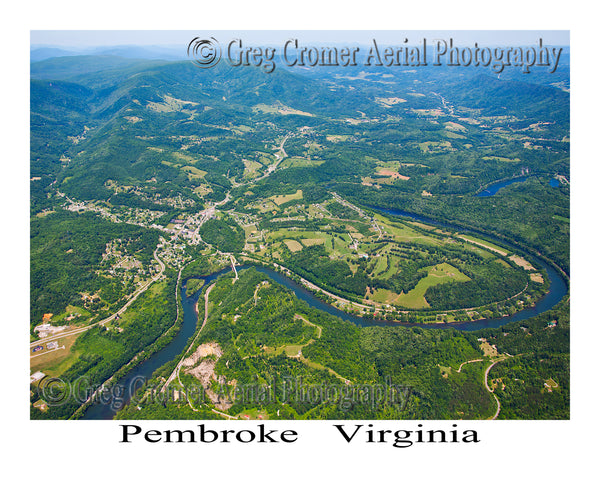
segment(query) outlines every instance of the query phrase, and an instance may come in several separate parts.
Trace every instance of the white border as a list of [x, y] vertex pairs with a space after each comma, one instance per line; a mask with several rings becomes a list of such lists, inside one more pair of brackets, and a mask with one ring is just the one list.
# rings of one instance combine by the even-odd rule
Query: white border
[[[393, 6], [384, 1], [326, 3], [314, 0], [298, 2], [231, 2], [209, 5], [205, 2], [128, 2], [109, 0], [101, 2], [61, 1], [20, 3], [17, 14], [5, 12], [2, 35], [4, 56], [3, 87], [5, 106], [3, 118], [5, 153], [4, 157], [5, 187], [2, 191], [4, 225], [2, 250], [6, 259], [2, 285], [5, 296], [7, 333], [4, 347], [6, 379], [2, 397], [2, 412], [8, 420], [5, 434], [12, 452], [15, 446], [21, 454], [5, 452], [8, 462], [21, 470], [48, 478], [101, 478], [130, 475], [151, 478], [176, 475], [258, 478], [299, 478], [328, 476], [358, 478], [383, 475], [458, 478], [519, 478], [536, 473], [546, 478], [561, 478], [591, 466], [598, 380], [597, 369], [592, 370], [597, 340], [597, 311], [592, 303], [597, 296], [589, 269], [597, 273], [596, 246], [585, 241], [598, 233], [593, 225], [597, 217], [597, 156], [594, 149], [597, 143], [596, 26], [591, 12], [579, 11], [572, 5], [554, 1], [528, 4], [514, 0], [495, 3], [469, 2], [403, 2]], [[476, 428], [484, 442], [477, 445], [419, 445], [400, 450], [387, 445], [346, 444], [336, 440], [325, 422], [293, 422], [288, 426], [302, 431], [302, 441], [296, 445], [273, 448], [251, 445], [242, 448], [189, 445], [120, 445], [117, 422], [30, 422], [26, 399], [28, 366], [22, 333], [28, 310], [28, 67], [29, 30], [36, 29], [228, 29], [344, 29], [403, 30], [518, 29], [571, 30], [572, 74], [572, 298], [572, 421], [459, 422], [460, 428]], [[164, 422], [143, 422], [161, 429], [183, 427], [182, 423]], [[444, 422], [422, 422], [441, 426]]]

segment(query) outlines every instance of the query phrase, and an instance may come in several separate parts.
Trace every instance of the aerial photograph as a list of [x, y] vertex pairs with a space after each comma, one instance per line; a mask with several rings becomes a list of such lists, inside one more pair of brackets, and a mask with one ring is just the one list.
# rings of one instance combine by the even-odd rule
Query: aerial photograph
[[29, 416], [31, 420], [495, 420], [566, 420], [570, 419], [570, 31], [92, 31], [30, 31], [29, 274]]

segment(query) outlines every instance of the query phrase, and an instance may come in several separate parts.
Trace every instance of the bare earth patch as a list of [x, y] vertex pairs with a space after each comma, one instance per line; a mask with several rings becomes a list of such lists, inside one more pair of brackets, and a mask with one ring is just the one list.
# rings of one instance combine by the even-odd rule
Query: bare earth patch
[[[210, 388], [212, 379], [220, 385], [225, 385], [227, 379], [222, 376], [216, 376], [214, 372], [215, 367], [218, 360], [222, 355], [222, 351], [218, 343], [213, 342], [200, 345], [192, 355], [184, 360], [182, 366], [192, 366], [200, 359], [200, 363], [196, 366], [185, 370], [185, 373], [191, 374], [199, 380], [204, 388], [208, 397], [215, 406], [222, 410], [226, 410], [232, 406], [232, 402], [224, 396], [215, 392]], [[227, 384], [231, 385], [235, 381], [233, 380]]]
[[377, 172], [377, 173], [381, 175], [388, 176], [399, 179], [405, 180], [409, 180], [411, 178], [410, 177], [403, 175], [402, 175], [397, 172], [390, 170], [386, 169], [382, 169]]
[[530, 279], [535, 282], [539, 283], [543, 283], [543, 277], [541, 273], [531, 273], [530, 275]]
[[210, 355], [214, 355], [219, 359], [222, 355], [222, 351], [218, 343], [213, 342], [211, 343], [203, 344], [199, 345], [195, 352], [193, 352], [191, 356], [185, 359], [182, 364], [183, 366], [188, 367], [195, 365], [199, 359], [206, 357]]
[[525, 270], [535, 270], [535, 269], [528, 261], [523, 258], [516, 255], [511, 255], [513, 256], [509, 257], [513, 262], [520, 266]]

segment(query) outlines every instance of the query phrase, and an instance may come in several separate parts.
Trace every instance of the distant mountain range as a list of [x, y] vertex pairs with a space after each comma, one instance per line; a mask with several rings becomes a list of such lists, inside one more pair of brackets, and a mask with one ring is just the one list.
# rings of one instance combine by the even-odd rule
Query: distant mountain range
[[115, 46], [106, 46], [83, 48], [66, 48], [50, 46], [41, 46], [32, 45], [30, 52], [30, 61], [31, 63], [58, 57], [63, 57], [87, 55], [104, 56], [117, 56], [132, 59], [163, 60], [179, 60], [188, 57], [184, 46], [150, 46], [144, 47], [131, 45]]

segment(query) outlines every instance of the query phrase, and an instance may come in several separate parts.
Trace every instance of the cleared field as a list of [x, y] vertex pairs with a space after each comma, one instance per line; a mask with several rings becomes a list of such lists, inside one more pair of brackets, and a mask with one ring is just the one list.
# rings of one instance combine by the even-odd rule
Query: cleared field
[[160, 113], [175, 112], [180, 111], [185, 108], [189, 106], [195, 106], [200, 105], [195, 102], [182, 100], [168, 95], [163, 95], [163, 102], [147, 102], [146, 108]]
[[300, 241], [301, 241], [303, 245], [307, 246], [318, 245], [322, 244], [325, 242], [325, 238], [321, 238], [315, 237], [317, 238], [301, 238]]
[[395, 171], [389, 169], [381, 168], [378, 167], [376, 171], [377, 171], [377, 174], [386, 176], [391, 177], [394, 179], [408, 180], [411, 178], [409, 177], [401, 174]]
[[508, 162], [512, 163], [516, 163], [521, 162], [519, 158], [512, 159], [504, 157], [496, 156], [486, 156], [482, 157], [483, 160], [492, 161]]
[[495, 347], [489, 344], [487, 341], [484, 341], [480, 343], [480, 347], [483, 352], [483, 355], [491, 357], [498, 356], [498, 353]]
[[375, 217], [379, 224], [384, 224], [384, 228], [389, 234], [393, 236], [395, 241], [402, 242], [414, 242], [429, 245], [441, 245], [443, 242], [435, 237], [427, 236], [417, 231], [402, 223], [388, 223], [383, 217], [376, 215]]
[[416, 221], [410, 221], [409, 223], [423, 229], [428, 230], [435, 230], [436, 228], [436, 227], [418, 222]]
[[389, 290], [385, 289], [376, 289], [370, 297], [369, 295], [369, 299], [382, 304], [392, 304], [398, 299], [399, 295]]
[[324, 160], [311, 160], [306, 158], [300, 157], [286, 157], [280, 165], [280, 168], [305, 167], [318, 166], [324, 163]]
[[91, 316], [91, 315], [88, 311], [81, 307], [69, 305], [65, 308], [65, 312], [64, 312], [53, 317], [53, 322], [59, 321], [65, 319], [70, 319], [71, 324], [79, 321], [84, 320]]
[[377, 257], [377, 262], [375, 267], [373, 271], [373, 276], [377, 277], [380, 274], [386, 270], [388, 266], [388, 257], [385, 255], [383, 255], [378, 258]]
[[430, 153], [433, 151], [443, 151], [451, 149], [451, 144], [449, 141], [441, 142], [432, 141], [423, 142], [419, 143], [419, 147], [423, 153]]
[[376, 97], [374, 102], [387, 107], [394, 105], [407, 102], [407, 100], [399, 97]]
[[444, 124], [446, 129], [454, 131], [466, 132], [467, 128], [462, 125], [455, 122], [445, 122]]
[[508, 255], [509, 251], [492, 243], [488, 241], [484, 240], [468, 235], [458, 235], [458, 237], [464, 240], [469, 242], [483, 247], [500, 254], [504, 256]]
[[264, 200], [259, 203], [252, 205], [251, 208], [256, 208], [261, 213], [263, 213], [271, 211], [278, 211], [278, 209], [277, 205], [273, 202], [267, 199], [265, 200]]
[[194, 189], [194, 194], [195, 192], [198, 196], [202, 197], [213, 191], [207, 184], [201, 184]]
[[446, 130], [444, 133], [445, 136], [452, 139], [466, 139], [467, 137], [463, 135], [450, 131]]
[[516, 255], [511, 255], [513, 256], [509, 257], [512, 261], [525, 270], [535, 270], [535, 269], [528, 261], [523, 258]]
[[269, 200], [272, 200], [275, 204], [279, 206], [291, 201], [296, 200], [301, 200], [303, 197], [302, 190], [298, 189], [295, 194], [281, 195], [280, 195], [269, 197]]
[[531, 273], [530, 275], [530, 279], [535, 282], [539, 283], [543, 283], [543, 277], [541, 273]]
[[188, 154], [177, 151], [178, 152], [172, 152], [172, 154], [176, 159], [184, 161], [187, 163], [191, 163], [193, 164], [199, 161], [199, 158], [196, 158]]
[[284, 242], [290, 251], [293, 252], [301, 251], [304, 247], [298, 242], [299, 241], [287, 239], [289, 240], [284, 240]]
[[414, 289], [405, 294], [400, 294], [395, 302], [397, 304], [409, 308], [428, 308], [429, 305], [424, 297], [426, 290], [430, 287], [439, 284], [455, 281], [468, 281], [471, 279], [452, 266], [446, 263], [442, 263], [428, 268], [428, 276], [420, 280]]
[[335, 143], [342, 141], [346, 141], [349, 137], [350, 139], [350, 135], [327, 135], [326, 137], [327, 141]]
[[181, 167], [182, 170], [188, 173], [188, 178], [191, 180], [198, 179], [202, 179], [208, 173], [195, 167], [187, 165], [188, 166], [185, 166]]
[[249, 160], [243, 159], [243, 163], [245, 167], [245, 169], [243, 175], [244, 178], [252, 178], [258, 175], [258, 171], [262, 166], [262, 164], [258, 162]]
[[[58, 340], [59, 348], [42, 355], [37, 356], [30, 359], [30, 365], [31, 373], [40, 370], [48, 376], [53, 377], [59, 376], [66, 371], [69, 367], [75, 363], [81, 352], [75, 353], [71, 353], [71, 348], [79, 335], [72, 335]], [[36, 353], [47, 352], [46, 347], [41, 351]]]
[[392, 175], [388, 175], [384, 174], [378, 172], [379, 175], [385, 175], [387, 176], [378, 177], [374, 178], [369, 176], [370, 177], [362, 177], [361, 181], [363, 184], [380, 186], [383, 185], [393, 185], [397, 179], [407, 180], [411, 177], [402, 176], [396, 173]]
[[[320, 239], [323, 241], [329, 237], [327, 233], [307, 231], [289, 230], [284, 228], [274, 231], [268, 233], [267, 238], [270, 241], [280, 241], [284, 239], [292, 239], [303, 240]], [[309, 246], [310, 242], [305, 245]]]
[[311, 113], [305, 112], [291, 108], [278, 102], [274, 105], [259, 104], [252, 107], [252, 112], [257, 112], [274, 114], [289, 115], [294, 115], [313, 116]]
[[400, 260], [398, 257], [394, 256], [389, 256], [388, 255], [387, 260], [389, 262], [389, 266], [387, 270], [382, 272], [379, 276], [380, 278], [387, 279], [391, 277], [397, 271]]

